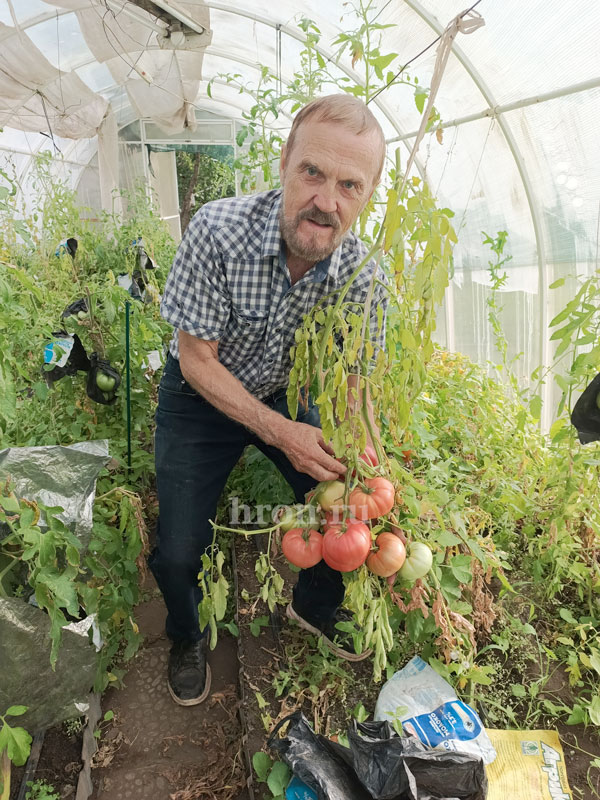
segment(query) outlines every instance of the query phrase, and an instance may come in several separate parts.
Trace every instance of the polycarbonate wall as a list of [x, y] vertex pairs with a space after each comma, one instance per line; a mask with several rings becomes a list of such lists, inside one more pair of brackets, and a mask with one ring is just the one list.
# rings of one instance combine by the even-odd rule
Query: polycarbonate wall
[[[442, 205], [453, 208], [460, 241], [455, 252], [455, 275], [439, 321], [438, 340], [482, 362], [498, 358], [486, 315], [490, 288], [487, 264], [492, 254], [482, 243], [482, 232], [508, 231], [508, 280], [499, 297], [510, 357], [523, 353], [516, 367], [524, 381], [541, 362], [553, 359], [547, 324], [568, 299], [574, 285], [569, 281], [557, 291], [547, 288], [558, 277], [597, 270], [600, 175], [597, 140], [600, 118], [600, 4], [579, 0], [566, 3], [555, 0], [482, 0], [477, 7], [487, 24], [471, 35], [457, 35], [436, 103], [445, 127], [441, 144], [432, 134], [423, 141], [416, 168], [426, 174]], [[280, 51], [280, 76], [284, 86], [298, 68], [302, 34], [296, 25], [298, 6], [296, 0], [209, 2], [212, 40], [204, 55], [203, 76], [196, 104], [199, 109], [238, 120], [253, 100], [216, 76], [224, 72], [239, 72], [247, 82], [255, 86], [262, 63], [277, 74]], [[12, 4], [20, 24], [38, 20], [25, 31], [55, 66], [74, 70], [88, 86], [110, 100], [121, 127], [133, 120], [132, 110], [125, 89], [116, 85], [105, 65], [95, 63], [78, 30], [74, 13], [59, 13], [41, 0], [24, 0]], [[382, 31], [381, 53], [397, 52], [396, 68], [428, 46], [452, 17], [465, 9], [464, 0], [378, 0], [379, 22], [395, 26]], [[399, 145], [404, 164], [420, 121], [411, 88], [398, 84], [385, 91], [372, 106], [390, 140], [390, 152]], [[304, 0], [301, 14], [314, 20], [322, 32], [320, 47], [325, 59], [334, 57], [333, 41], [339, 31], [358, 27], [344, 0]], [[145, 171], [141, 146], [121, 140], [121, 178], [128, 183]], [[419, 57], [407, 72], [424, 86], [430, 86], [436, 47]], [[70, 166], [81, 194], [93, 195], [93, 163], [86, 169], [77, 162]], [[333, 73], [361, 79], [347, 53], [337, 66], [330, 62]], [[285, 113], [271, 123], [285, 134], [291, 118]], [[0, 21], [13, 25], [5, 0], [0, 0]], [[0, 148], [11, 147], [12, 132], [0, 133]], [[26, 172], [27, 156], [16, 152], [19, 171]], [[214, 77], [211, 100], [206, 93], [207, 82]], [[65, 158], [72, 158], [71, 144], [64, 146]], [[545, 399], [556, 401], [548, 384]], [[550, 421], [547, 403], [545, 425]]]

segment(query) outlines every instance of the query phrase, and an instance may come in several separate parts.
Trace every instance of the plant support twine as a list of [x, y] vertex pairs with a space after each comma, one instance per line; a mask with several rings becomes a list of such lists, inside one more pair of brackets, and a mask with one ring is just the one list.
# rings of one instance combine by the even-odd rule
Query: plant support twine
[[401, 197], [407, 182], [409, 174], [421, 142], [426, 131], [427, 125], [448, 60], [451, 50], [453, 41], [459, 32], [469, 34], [474, 32], [485, 24], [483, 17], [477, 12], [471, 9], [456, 16], [446, 27], [441, 37], [437, 52], [430, 88], [428, 100], [422, 116], [421, 123], [413, 146], [407, 162], [403, 180], [398, 196]]

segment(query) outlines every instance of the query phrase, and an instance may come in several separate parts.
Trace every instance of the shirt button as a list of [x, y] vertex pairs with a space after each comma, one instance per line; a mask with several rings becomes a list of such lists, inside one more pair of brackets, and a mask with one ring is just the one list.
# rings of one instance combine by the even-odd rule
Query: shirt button
[[274, 329], [276, 333], [282, 332], [280, 331], [282, 330], [281, 326], [279, 326]]
[[268, 358], [267, 361], [267, 363], [271, 364], [271, 362], [272, 364], [274, 359], [272, 358]]

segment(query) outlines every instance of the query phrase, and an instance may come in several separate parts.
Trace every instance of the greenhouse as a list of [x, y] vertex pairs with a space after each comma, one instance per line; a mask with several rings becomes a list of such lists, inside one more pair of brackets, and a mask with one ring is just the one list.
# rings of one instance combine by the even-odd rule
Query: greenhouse
[[600, 170], [596, 128], [600, 121], [600, 5], [582, 2], [414, 0], [246, 0], [0, 0], [0, 800], [343, 800], [600, 799]]

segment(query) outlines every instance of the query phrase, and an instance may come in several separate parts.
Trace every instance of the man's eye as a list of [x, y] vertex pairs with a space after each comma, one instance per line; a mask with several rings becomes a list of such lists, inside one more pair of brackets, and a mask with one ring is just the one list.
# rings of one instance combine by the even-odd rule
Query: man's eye
[[348, 180], [343, 182], [343, 185], [345, 189], [351, 190], [355, 188], [355, 183], [352, 181]]
[[312, 177], [312, 176], [316, 176], [318, 174], [318, 170], [313, 166], [308, 166], [306, 169], [307, 174]]

